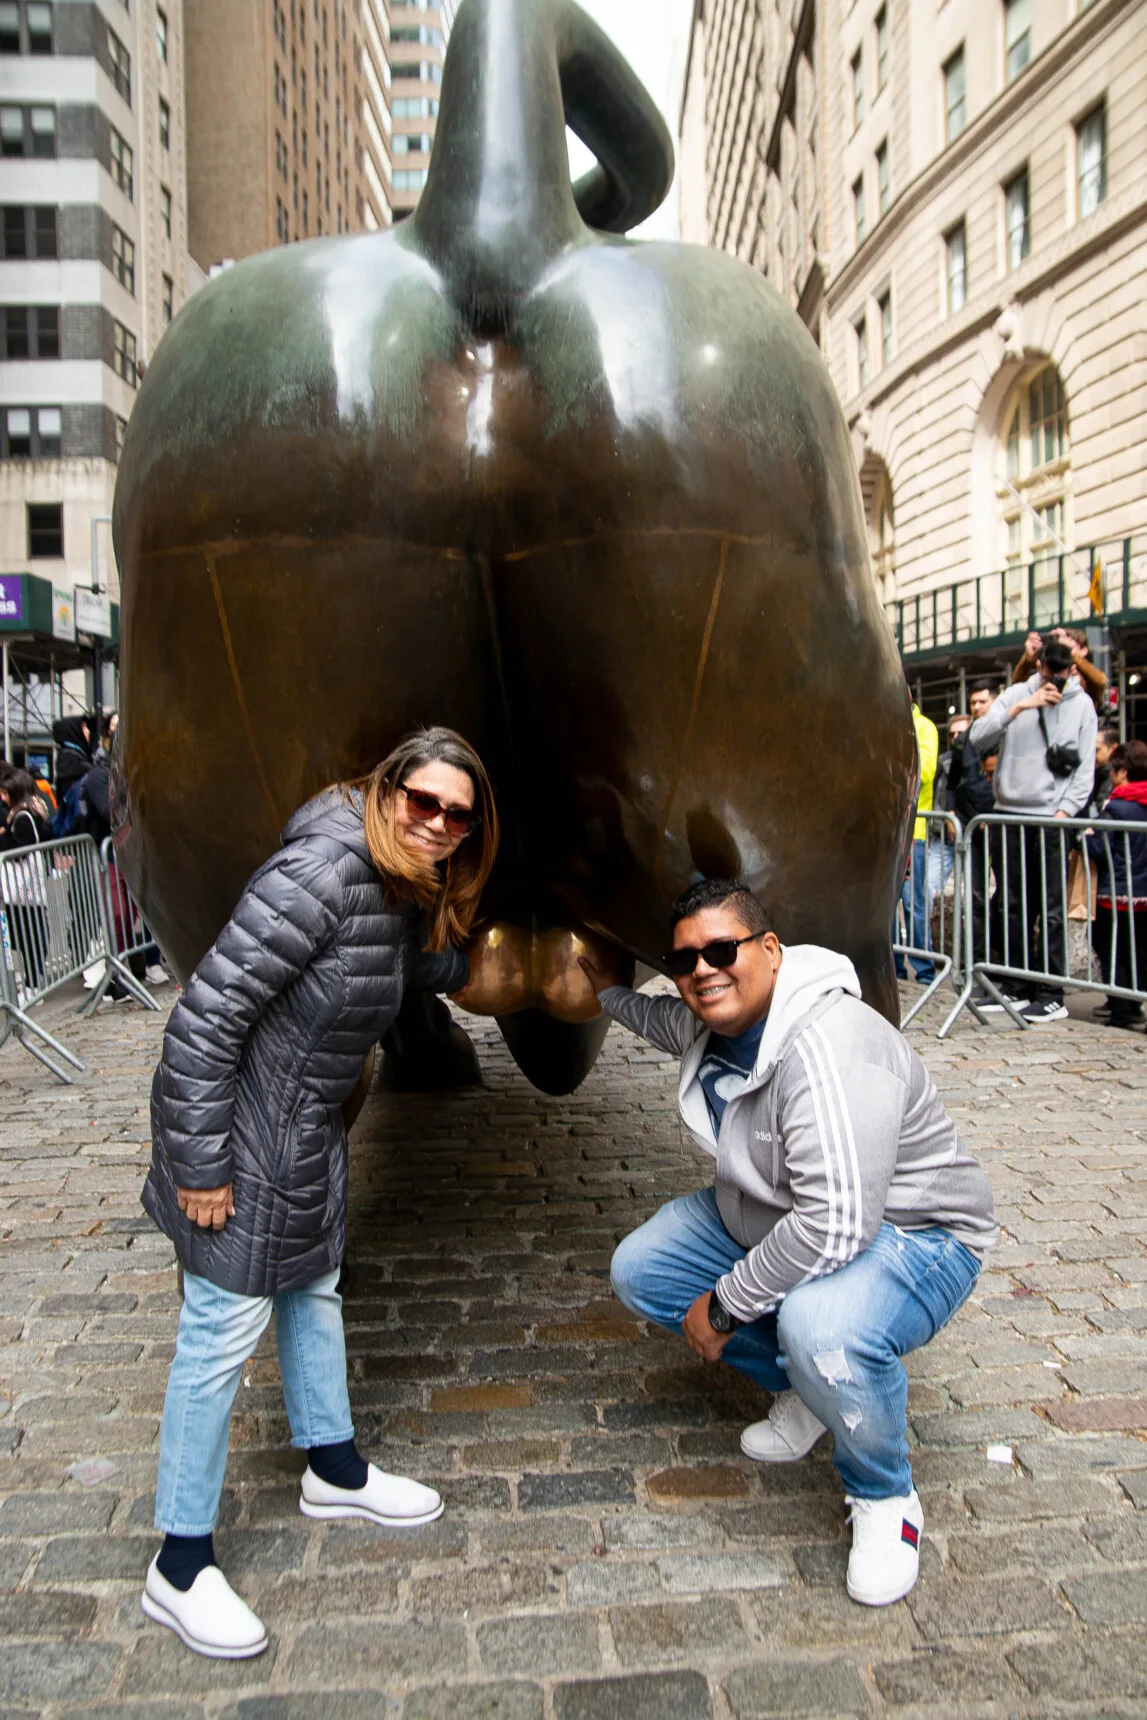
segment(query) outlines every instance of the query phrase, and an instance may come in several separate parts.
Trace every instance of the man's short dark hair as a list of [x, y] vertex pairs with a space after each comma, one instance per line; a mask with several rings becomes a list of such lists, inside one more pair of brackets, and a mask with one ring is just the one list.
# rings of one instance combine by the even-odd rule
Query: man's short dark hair
[[1048, 639], [1041, 647], [1037, 661], [1042, 664], [1055, 676], [1073, 668], [1074, 659], [1071, 648], [1059, 640]]
[[968, 688], [969, 694], [984, 692], [990, 693], [994, 698], [996, 695], [996, 689], [993, 683], [989, 680], [985, 678], [973, 682]]
[[770, 932], [773, 928], [765, 908], [751, 890], [734, 880], [702, 879], [692, 884], [677, 897], [669, 912], [669, 924], [671, 931], [682, 920], [703, 910], [730, 905], [748, 932], [758, 934]]
[[1119, 730], [1115, 724], [1105, 723], [1099, 726], [1098, 734], [1105, 744], [1119, 744]]

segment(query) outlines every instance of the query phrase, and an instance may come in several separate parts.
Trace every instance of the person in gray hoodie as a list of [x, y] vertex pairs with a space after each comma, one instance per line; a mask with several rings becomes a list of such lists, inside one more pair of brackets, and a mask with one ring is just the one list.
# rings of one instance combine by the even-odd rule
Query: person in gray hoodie
[[865, 1605], [887, 1605], [908, 1593], [917, 1579], [923, 1516], [907, 1455], [905, 1354], [929, 1341], [965, 1300], [998, 1233], [988, 1179], [962, 1146], [924, 1066], [899, 1031], [863, 1002], [850, 960], [818, 945], [781, 946], [757, 897], [736, 883], [708, 879], [689, 887], [672, 908], [673, 947], [664, 959], [681, 997], [653, 996], [615, 985], [583, 960], [604, 1011], [640, 1036], [681, 1057], [678, 1110], [695, 1143], [716, 1160], [715, 1185], [671, 1202], [620, 1244], [610, 1265], [613, 1290], [630, 1310], [682, 1335], [705, 1360], [725, 1360], [775, 1396], [769, 1416], [744, 1430], [741, 1448], [758, 1462], [787, 1463], [801, 1459], [828, 1430], [851, 1511], [853, 1538], [847, 1581], [849, 1596]]
[[[1071, 648], [1052, 638], [1041, 646], [1036, 675], [1005, 690], [969, 730], [969, 739], [982, 757], [999, 751], [994, 787], [997, 811], [1015, 815], [1070, 818], [1083, 814], [1091, 797], [1095, 772], [1097, 717], [1093, 701], [1075, 674]], [[993, 937], [988, 958], [1001, 966], [1066, 974], [1066, 866], [1071, 844], [1041, 827], [1002, 826], [1002, 859], [996, 877], [1006, 882], [1002, 928]], [[1033, 1026], [1067, 1017], [1061, 984], [1012, 978], [1003, 992]]]

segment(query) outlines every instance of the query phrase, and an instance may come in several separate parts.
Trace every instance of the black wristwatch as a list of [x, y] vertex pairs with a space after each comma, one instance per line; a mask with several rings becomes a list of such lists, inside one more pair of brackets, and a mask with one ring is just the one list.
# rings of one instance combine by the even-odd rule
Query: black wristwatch
[[708, 1314], [709, 1322], [713, 1330], [724, 1335], [732, 1333], [740, 1323], [724, 1306], [720, 1301], [716, 1288], [711, 1293], [708, 1306]]

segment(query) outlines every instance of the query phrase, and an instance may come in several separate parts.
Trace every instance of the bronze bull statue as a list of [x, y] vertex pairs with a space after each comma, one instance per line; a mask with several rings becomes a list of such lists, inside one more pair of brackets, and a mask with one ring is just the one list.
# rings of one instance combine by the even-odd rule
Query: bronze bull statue
[[[894, 1020], [897, 1006], [889, 933], [916, 793], [916, 756], [904, 676], [871, 580], [856, 465], [834, 388], [808, 331], [758, 272], [715, 250], [623, 238], [661, 201], [672, 179], [672, 143], [649, 97], [607, 39], [570, 0], [463, 0], [451, 38], [430, 179], [414, 217], [390, 231], [300, 243], [252, 257], [214, 279], [184, 307], [156, 353], [130, 422], [115, 496], [115, 539], [123, 590], [118, 839], [121, 864], [178, 975], [191, 972], [295, 807], [327, 782], [363, 773], [414, 723], [445, 722], [465, 734], [490, 766], [505, 827], [502, 855], [486, 897], [470, 1004], [497, 1017], [521, 1069], [541, 1088], [567, 1092], [591, 1068], [606, 1026], [576, 964], [581, 949], [657, 962], [669, 901], [699, 874], [744, 877], [767, 902], [782, 940], [828, 943], [854, 959], [868, 1000]], [[400, 1020], [392, 1050], [415, 1067], [434, 1018]], [[570, 185], [565, 124], [593, 149], [600, 166]]]

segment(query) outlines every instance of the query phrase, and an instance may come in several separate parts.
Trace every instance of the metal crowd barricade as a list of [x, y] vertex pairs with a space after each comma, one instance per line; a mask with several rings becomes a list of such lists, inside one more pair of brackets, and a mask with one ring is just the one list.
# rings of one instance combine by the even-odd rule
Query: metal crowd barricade
[[[975, 992], [977, 985], [1023, 1029], [1031, 1025], [1009, 997], [1004, 981], [1053, 990], [1090, 990], [1140, 1003], [1147, 1002], [1147, 963], [1141, 963], [1137, 948], [1131, 842], [1147, 838], [1147, 824], [1096, 818], [1029, 817], [994, 813], [975, 816], [967, 826], [961, 847], [965, 963], [959, 995], [938, 1036], [944, 1038], [965, 1006], [983, 1023]], [[1070, 926], [1075, 918], [1088, 927], [1082, 973], [1072, 971]], [[1092, 857], [1079, 837], [1087, 831], [1099, 839], [1100, 853]], [[1116, 891], [1116, 866], [1121, 861], [1126, 892]], [[1109, 908], [1098, 907], [1099, 896], [1112, 904]]]
[[[115, 861], [113, 838], [107, 837], [101, 845], [99, 855], [102, 883], [106, 908], [109, 944], [122, 963], [129, 963], [133, 956], [145, 957], [156, 948], [155, 941]], [[148, 992], [147, 1001], [154, 1007], [158, 1007]], [[140, 991], [139, 982], [133, 980], [133, 990]]]
[[[902, 1030], [907, 1027], [953, 971], [959, 972], [963, 929], [962, 894], [964, 868], [962, 864], [963, 834], [960, 821], [953, 813], [929, 810], [916, 815], [926, 823], [926, 834], [921, 844], [914, 840], [910, 851], [908, 869], [894, 913], [893, 948], [898, 968], [908, 962], [917, 967], [933, 968], [933, 976], [901, 1021]], [[950, 906], [946, 886], [951, 879], [952, 895]]]
[[65, 1083], [72, 1079], [45, 1047], [82, 1073], [83, 1063], [30, 1015], [29, 1011], [66, 983], [79, 977], [95, 963], [104, 964], [90, 997], [76, 1011], [88, 1015], [99, 1005], [114, 976], [148, 1008], [159, 1008], [144, 986], [134, 977], [117, 952], [102, 868], [93, 839], [81, 834], [0, 854], [0, 1045], [12, 1036]]

